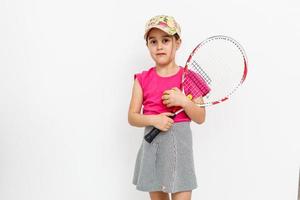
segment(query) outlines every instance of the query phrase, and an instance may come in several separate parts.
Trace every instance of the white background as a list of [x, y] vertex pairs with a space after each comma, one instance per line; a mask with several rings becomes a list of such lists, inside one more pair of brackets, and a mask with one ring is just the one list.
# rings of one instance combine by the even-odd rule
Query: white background
[[105, 199], [109, 200], [126, 199], [134, 200], [149, 199], [148, 193], [137, 191], [132, 183], [135, 158], [142, 139], [142, 129], [129, 126], [127, 122], [127, 113], [133, 81], [133, 74], [151, 67], [153, 63], [148, 54], [143, 36], [145, 22], [154, 15], [161, 14], [173, 15], [182, 27], [183, 44], [178, 52], [177, 59], [178, 64], [184, 65], [185, 59], [195, 44], [210, 36], [218, 34], [228, 35], [238, 40], [245, 48], [249, 61], [249, 72], [246, 82], [234, 97], [223, 105], [207, 108], [207, 121], [202, 125], [193, 124], [194, 152], [197, 178], [199, 187], [193, 191], [193, 199], [217, 200], [296, 200], [300, 159], [299, 103], [300, 99], [299, 91], [300, 77], [299, 73], [300, 17], [300, 2], [295, 0], [275, 1], [250, 0], [206, 1], [176, 0], [129, 1], [27, 0], [0, 0], [0, 200], [87, 200]]

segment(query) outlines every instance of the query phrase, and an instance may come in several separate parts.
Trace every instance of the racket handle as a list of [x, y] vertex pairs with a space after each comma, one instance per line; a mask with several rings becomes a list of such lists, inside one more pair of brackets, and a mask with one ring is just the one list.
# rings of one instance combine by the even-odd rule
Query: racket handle
[[152, 127], [152, 130], [144, 136], [144, 139], [149, 143], [151, 143], [156, 136], [162, 131], [154, 127], [153, 129]]
[[[154, 138], [162, 131], [156, 128], [154, 126], [151, 131], [144, 136], [144, 139], [149, 143], [151, 143], [154, 139]], [[173, 116], [168, 116], [173, 119], [174, 119], [176, 115], [175, 113]]]

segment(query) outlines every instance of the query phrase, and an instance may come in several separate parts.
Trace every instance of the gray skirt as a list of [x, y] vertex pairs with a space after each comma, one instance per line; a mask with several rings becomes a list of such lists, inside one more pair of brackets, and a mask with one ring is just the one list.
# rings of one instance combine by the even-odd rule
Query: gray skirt
[[[150, 144], [143, 139], [137, 155], [133, 178], [133, 183], [136, 187], [137, 190], [150, 192], [153, 191], [162, 191], [168, 193], [173, 193], [183, 191], [188, 191], [197, 188], [197, 184], [194, 166], [192, 133], [190, 126], [190, 122], [180, 122], [178, 123], [174, 123], [172, 127], [166, 132], [160, 133]], [[144, 135], [148, 133], [153, 127], [149, 126], [144, 129]]]

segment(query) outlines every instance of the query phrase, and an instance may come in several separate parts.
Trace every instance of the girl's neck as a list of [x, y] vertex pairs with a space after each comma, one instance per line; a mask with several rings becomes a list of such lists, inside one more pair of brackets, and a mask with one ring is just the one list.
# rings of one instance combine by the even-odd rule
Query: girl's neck
[[169, 76], [177, 73], [179, 69], [179, 66], [175, 63], [171, 63], [167, 65], [156, 65], [156, 71], [159, 75], [164, 76]]

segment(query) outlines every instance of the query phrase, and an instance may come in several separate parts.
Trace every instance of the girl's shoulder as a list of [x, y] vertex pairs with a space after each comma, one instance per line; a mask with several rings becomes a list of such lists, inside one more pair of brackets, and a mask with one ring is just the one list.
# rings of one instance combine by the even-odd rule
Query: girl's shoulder
[[155, 68], [156, 67], [151, 67], [147, 70], [143, 70], [139, 72], [134, 74], [134, 79], [135, 79], [137, 78], [141, 84], [142, 80], [145, 80], [143, 79], [147, 78], [153, 75], [155, 71], [154, 72]]
[[155, 67], [151, 67], [147, 70], [143, 70], [140, 72], [134, 74], [134, 79], [138, 80], [139, 83], [142, 88], [143, 90], [144, 88], [145, 83], [147, 86], [147, 82], [149, 82], [149, 81], [155, 74], [154, 75], [155, 71], [154, 72], [155, 68]]
[[145, 75], [153, 73], [153, 72], [155, 69], [155, 67], [151, 67], [147, 70], [142, 70], [139, 72], [135, 74], [141, 74]]

